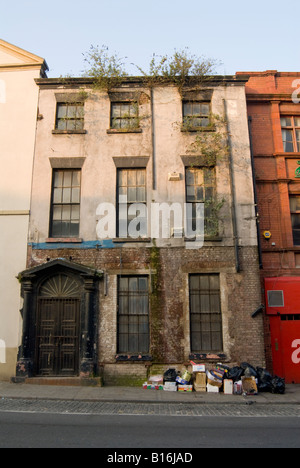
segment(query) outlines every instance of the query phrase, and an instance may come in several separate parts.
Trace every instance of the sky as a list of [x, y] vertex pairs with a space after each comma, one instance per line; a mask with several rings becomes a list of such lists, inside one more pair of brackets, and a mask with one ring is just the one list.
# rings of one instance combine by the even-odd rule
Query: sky
[[126, 58], [127, 70], [130, 74], [139, 75], [138, 70], [131, 63], [138, 65], [146, 71], [153, 55], [172, 55], [175, 50], [181, 50], [187, 47], [191, 54], [216, 60], [221, 63], [216, 69], [217, 74], [233, 75], [237, 71], [262, 71], [266, 70], [291, 71], [300, 71], [299, 24], [299, 16], [300, 4], [299, 0], [252, 0], [246, 2], [242, 0], [107, 0], [53, 0], [46, 2], [39, 0], [0, 0], [0, 38], [46, 59], [49, 67], [48, 77], [52, 78], [67, 75], [80, 76], [85, 68], [83, 55], [89, 50], [91, 45], [107, 46], [110, 53], [116, 54], [121, 58]]

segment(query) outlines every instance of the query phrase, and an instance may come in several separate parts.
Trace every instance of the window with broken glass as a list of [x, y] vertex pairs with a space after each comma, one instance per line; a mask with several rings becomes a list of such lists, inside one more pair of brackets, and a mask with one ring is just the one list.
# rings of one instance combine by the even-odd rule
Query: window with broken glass
[[222, 321], [220, 297], [220, 278], [218, 274], [214, 274], [204, 275], [200, 274], [198, 275], [191, 275], [189, 284], [190, 294], [190, 321], [191, 343], [191, 352], [199, 353], [204, 352], [221, 352], [223, 347], [222, 328]]
[[51, 206], [50, 237], [79, 237], [80, 208], [80, 197], [81, 175], [81, 170], [54, 170], [53, 175], [52, 201]]
[[148, 277], [141, 276], [133, 277], [118, 277], [118, 332], [118, 353], [149, 353], [149, 290]]
[[56, 122], [55, 126], [56, 130], [65, 131], [82, 131], [84, 128], [84, 102], [73, 103], [75, 102], [69, 102], [63, 103], [59, 102], [58, 104], [57, 102]]

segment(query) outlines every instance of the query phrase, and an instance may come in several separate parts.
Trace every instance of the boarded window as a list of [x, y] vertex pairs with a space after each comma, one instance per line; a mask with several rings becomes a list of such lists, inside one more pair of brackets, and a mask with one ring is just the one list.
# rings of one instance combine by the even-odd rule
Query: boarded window
[[140, 276], [136, 277], [118, 277], [118, 353], [149, 353], [149, 302], [148, 277]]
[[221, 352], [223, 347], [222, 330], [222, 320], [220, 298], [220, 279], [218, 274], [212, 274], [208, 275], [190, 275], [190, 319], [191, 341], [191, 352]]

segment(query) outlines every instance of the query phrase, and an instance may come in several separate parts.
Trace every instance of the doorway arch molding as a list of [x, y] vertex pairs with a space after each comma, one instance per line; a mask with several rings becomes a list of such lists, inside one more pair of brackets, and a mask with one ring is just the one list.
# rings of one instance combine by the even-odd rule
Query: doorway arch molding
[[56, 300], [76, 299], [79, 304], [78, 333], [78, 365], [75, 373], [82, 378], [88, 378], [97, 372], [97, 348], [98, 284], [103, 276], [103, 272], [63, 259], [59, 258], [26, 270], [20, 273], [18, 277], [21, 283], [21, 295], [23, 299], [23, 306], [21, 313], [23, 319], [22, 336], [21, 344], [19, 348], [16, 370], [16, 377], [12, 380], [20, 382], [35, 375], [39, 372], [37, 358], [38, 354], [37, 345], [39, 298], [52, 298]]

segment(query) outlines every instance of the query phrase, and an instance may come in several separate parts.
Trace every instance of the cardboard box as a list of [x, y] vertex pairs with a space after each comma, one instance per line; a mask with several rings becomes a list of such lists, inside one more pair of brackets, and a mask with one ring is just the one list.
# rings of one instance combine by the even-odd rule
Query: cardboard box
[[196, 365], [196, 364], [192, 366], [193, 372], [196, 373], [198, 372], [205, 373], [205, 365]]
[[210, 393], [219, 393], [219, 387], [212, 385], [211, 386], [208, 382], [207, 387], [207, 392]]
[[193, 390], [193, 386], [191, 385], [178, 385], [178, 391], [181, 392], [192, 392]]
[[188, 385], [189, 383], [190, 382], [186, 380], [179, 376], [176, 377], [176, 382], [180, 384], [181, 385]]
[[164, 391], [170, 391], [177, 392], [177, 386], [176, 382], [165, 382], [164, 387]]
[[206, 386], [207, 380], [206, 373], [196, 373], [195, 376], [195, 384], [199, 385]]
[[177, 383], [175, 382], [165, 382], [164, 386], [167, 388], [170, 387], [174, 388], [172, 387], [177, 387]]
[[223, 381], [215, 377], [208, 371], [206, 372], [207, 376], [207, 381], [211, 386], [215, 386], [219, 388], [222, 386], [223, 382]]
[[145, 382], [143, 385], [143, 389], [152, 390], [163, 390], [164, 386], [161, 384], [156, 384]]
[[204, 373], [197, 373], [195, 374], [194, 387], [195, 391], [200, 392], [206, 392], [206, 385], [207, 381], [206, 374]]
[[225, 379], [223, 383], [224, 383], [224, 394], [231, 395], [233, 394], [233, 380], [227, 379]]
[[255, 377], [242, 377], [242, 386], [243, 392], [244, 392], [248, 395], [257, 395], [258, 391]]
[[146, 389], [150, 390], [155, 389], [155, 385], [147, 382], [146, 381], [143, 385], [143, 389]]
[[194, 383], [194, 389], [197, 393], [198, 392], [206, 393], [206, 385], [202, 386], [204, 385], [198, 385]]

